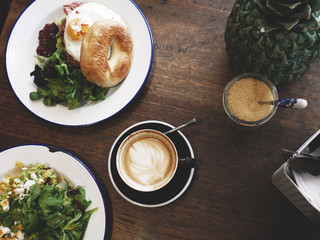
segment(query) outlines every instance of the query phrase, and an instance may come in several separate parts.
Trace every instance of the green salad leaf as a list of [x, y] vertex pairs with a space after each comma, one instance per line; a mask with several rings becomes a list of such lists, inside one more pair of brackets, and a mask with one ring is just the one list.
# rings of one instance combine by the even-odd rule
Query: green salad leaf
[[[5, 211], [0, 208], [0, 221], [3, 226], [10, 228], [12, 232], [16, 232], [20, 229], [24, 234], [24, 240], [47, 240], [52, 239], [71, 240], [80, 240], [83, 236], [91, 216], [98, 208], [94, 208], [88, 211], [87, 209], [91, 203], [91, 201], [86, 200], [86, 191], [81, 187], [72, 188], [66, 179], [63, 184], [59, 184], [55, 181], [50, 180], [43, 184], [36, 183], [30, 186], [28, 193], [23, 195], [23, 197], [18, 197], [10, 198], [10, 209]], [[20, 174], [19, 179], [25, 180], [30, 178], [31, 173], [35, 173], [50, 177], [55, 178], [55, 174], [52, 169], [32, 167], [30, 171], [25, 171]]]
[[70, 110], [77, 108], [83, 105], [88, 101], [95, 101], [104, 100], [107, 92], [109, 88], [103, 88], [87, 80], [82, 73], [80, 67], [69, 67], [67, 64], [67, 59], [63, 42], [63, 38], [58, 32], [57, 37], [56, 50], [50, 57], [36, 56], [37, 62], [35, 69], [30, 75], [34, 77], [34, 81], [37, 86], [37, 91], [31, 92], [28, 97], [33, 101], [43, 99], [43, 103], [48, 106], [55, 106], [58, 104], [66, 105]]

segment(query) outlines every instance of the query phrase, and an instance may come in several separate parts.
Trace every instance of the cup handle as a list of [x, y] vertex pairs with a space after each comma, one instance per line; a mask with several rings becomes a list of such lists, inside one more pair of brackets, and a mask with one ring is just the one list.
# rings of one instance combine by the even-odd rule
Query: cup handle
[[182, 166], [191, 167], [189, 168], [194, 168], [195, 166], [195, 159], [190, 157], [186, 157], [184, 158], [179, 158], [179, 164], [182, 164]]

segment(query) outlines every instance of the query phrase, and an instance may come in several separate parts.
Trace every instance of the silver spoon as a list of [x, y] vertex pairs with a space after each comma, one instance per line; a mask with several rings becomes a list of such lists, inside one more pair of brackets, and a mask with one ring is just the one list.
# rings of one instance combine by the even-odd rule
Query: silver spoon
[[196, 122], [196, 118], [194, 118], [185, 123], [181, 125], [170, 130], [165, 132], [164, 134], [166, 135], [170, 133], [174, 132], [178, 130], [191, 124]]

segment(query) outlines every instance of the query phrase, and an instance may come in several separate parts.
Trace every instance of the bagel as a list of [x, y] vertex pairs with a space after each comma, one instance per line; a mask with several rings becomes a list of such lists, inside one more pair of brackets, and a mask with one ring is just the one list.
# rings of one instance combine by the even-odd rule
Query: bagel
[[133, 52], [133, 42], [129, 30], [122, 24], [114, 20], [107, 19], [95, 22], [86, 34], [81, 45], [80, 66], [82, 72], [86, 79], [102, 87], [112, 87], [123, 81], [128, 74], [131, 67]]

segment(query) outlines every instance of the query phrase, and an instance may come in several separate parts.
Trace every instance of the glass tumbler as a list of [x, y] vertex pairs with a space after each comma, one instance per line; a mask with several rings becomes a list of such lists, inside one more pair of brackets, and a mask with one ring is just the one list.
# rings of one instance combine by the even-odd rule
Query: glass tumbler
[[[264, 124], [270, 120], [273, 117], [278, 107], [270, 103], [258, 103], [261, 104], [269, 104], [270, 112], [262, 118], [254, 120], [248, 120], [243, 118], [239, 118], [239, 116], [230, 110], [231, 103], [234, 101], [240, 102], [241, 100], [239, 95], [239, 99], [234, 99], [234, 93], [232, 101], [228, 102], [228, 95], [231, 88], [235, 83], [241, 80], [246, 79], [252, 79], [256, 80], [261, 81], [270, 89], [273, 99], [271, 101], [278, 100], [278, 93], [276, 88], [274, 84], [270, 80], [263, 76], [259, 74], [253, 73], [244, 73], [237, 76], [230, 81], [227, 85], [224, 90], [223, 97], [223, 106], [226, 113], [231, 121], [242, 129], [256, 128]], [[249, 91], [256, 90], [250, 87], [243, 90], [246, 98], [250, 96]], [[244, 103], [241, 109], [245, 110], [250, 107], [248, 103], [247, 107]], [[252, 101], [256, 101], [256, 99], [252, 99]], [[254, 110], [251, 114], [255, 114]], [[249, 104], [251, 99], [248, 99]], [[255, 94], [257, 93], [252, 93]]]

